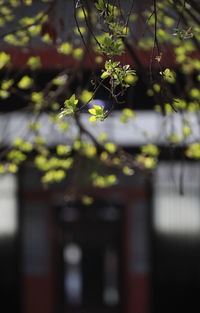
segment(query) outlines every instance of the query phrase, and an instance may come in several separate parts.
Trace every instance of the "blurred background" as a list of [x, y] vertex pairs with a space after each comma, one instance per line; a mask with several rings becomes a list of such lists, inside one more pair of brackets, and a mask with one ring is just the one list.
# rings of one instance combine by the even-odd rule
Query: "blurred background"
[[182, 169], [179, 161], [172, 164], [166, 161], [161, 163], [152, 175], [138, 173], [128, 178], [121, 177], [118, 186], [105, 189], [91, 189], [87, 191], [94, 199], [94, 203], [86, 206], [77, 200], [66, 200], [66, 184], [43, 190], [40, 185], [40, 178], [37, 172], [24, 167], [18, 175], [7, 174], [0, 177], [0, 287], [2, 312], [52, 312], [118, 312], [135, 313], [188, 311], [199, 307], [200, 262], [200, 220], [199, 197], [200, 173], [198, 165], [186, 164], [184, 171], [184, 196], [179, 193], [179, 177]]
[[[70, 196], [74, 186], [70, 186], [67, 180], [45, 189], [41, 184], [41, 175], [26, 163], [17, 174], [8, 173], [0, 176], [0, 284], [1, 312], [30, 313], [170, 313], [199, 312], [200, 270], [200, 168], [198, 163], [181, 160], [180, 155], [175, 153], [173, 158], [169, 159], [169, 154], [163, 153], [157, 168], [151, 172], [137, 171], [131, 177], [118, 173], [118, 186], [99, 189], [87, 185], [86, 181], [91, 164], [82, 159], [75, 183], [76, 187], [94, 199], [90, 205], [84, 205], [78, 198]], [[153, 99], [146, 96], [143, 83], [139, 81], [137, 85], [129, 90], [125, 102], [137, 112], [138, 119], [135, 125], [128, 122], [124, 128], [117, 123], [118, 112], [116, 110], [108, 121], [101, 127], [108, 132], [111, 139], [131, 153], [138, 151], [139, 146], [148, 142], [146, 131], [152, 136], [158, 133], [160, 121], [155, 120], [155, 113], [151, 112], [155, 103]], [[24, 106], [22, 98], [1, 99], [0, 134], [1, 147], [9, 146], [15, 137], [24, 132], [26, 116], [14, 111]], [[43, 68], [35, 72], [35, 81], [41, 86], [56, 75], [62, 67], [73, 68], [76, 64], [71, 56], [59, 56], [56, 49], [33, 39], [33, 52], [40, 56]], [[30, 54], [29, 49], [12, 47], [4, 43], [1, 48], [10, 53], [13, 61], [13, 74], [22, 69]], [[43, 126], [41, 130], [47, 137], [47, 142], [53, 151], [57, 142], [71, 144], [71, 133], [65, 137], [58, 135], [57, 130], [49, 127], [45, 114], [41, 118]], [[58, 0], [55, 15], [66, 20], [65, 12], [73, 12], [72, 2]], [[73, 84], [87, 85], [93, 68], [87, 62], [83, 72]], [[96, 96], [99, 104], [109, 105], [105, 93], [100, 89]], [[67, 30], [75, 28], [73, 14], [67, 16]], [[35, 1], [31, 8], [33, 16], [41, 9], [39, 1]], [[30, 8], [25, 6], [18, 11], [19, 18], [25, 16]], [[132, 31], [135, 37], [142, 26], [140, 19]], [[136, 4], [136, 11], [142, 10], [149, 1]], [[159, 143], [163, 144], [162, 131], [159, 135]], [[92, 168], [98, 168], [99, 164], [93, 161]], [[130, 4], [128, 0], [123, 2], [124, 8]], [[64, 39], [67, 33], [63, 32], [59, 36]], [[104, 173], [110, 173], [110, 169], [104, 169]], [[84, 113], [83, 119], [88, 120], [88, 116]], [[144, 53], [139, 55], [144, 62]], [[55, 16], [56, 28], [59, 23]], [[131, 62], [130, 55], [125, 57]], [[176, 128], [180, 124], [176, 121]]]

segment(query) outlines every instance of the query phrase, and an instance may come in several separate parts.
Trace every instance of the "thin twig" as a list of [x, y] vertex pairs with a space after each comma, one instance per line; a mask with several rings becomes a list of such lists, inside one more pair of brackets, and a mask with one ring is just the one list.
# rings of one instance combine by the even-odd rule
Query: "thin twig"
[[185, 8], [185, 5], [186, 1], [184, 0], [182, 8], [179, 15], [179, 18], [177, 23], [176, 28], [178, 28], [182, 17], [183, 16], [183, 12]]

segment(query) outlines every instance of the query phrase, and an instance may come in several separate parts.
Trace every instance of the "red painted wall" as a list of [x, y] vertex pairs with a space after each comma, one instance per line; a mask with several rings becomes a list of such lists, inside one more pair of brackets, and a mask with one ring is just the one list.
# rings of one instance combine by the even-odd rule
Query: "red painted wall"
[[[13, 69], [18, 68], [26, 68], [26, 63], [30, 56], [40, 56], [43, 69], [55, 69], [72, 68], [76, 66], [77, 62], [72, 56], [65, 56], [58, 53], [55, 47], [49, 47], [43, 48], [39, 47], [35, 47], [31, 50], [23, 48], [13, 48], [8, 46], [4, 46], [1, 50], [5, 51], [11, 55], [11, 64]], [[175, 56], [170, 46], [166, 46], [163, 50], [162, 63], [163, 66], [168, 66], [177, 65], [175, 60]], [[137, 57], [141, 63], [144, 67], [148, 67], [150, 60], [152, 51], [142, 51], [134, 47], [134, 52]], [[95, 54], [91, 52], [90, 55], [91, 58], [87, 57], [84, 63], [84, 67], [87, 69], [101, 68], [104, 67], [105, 57], [102, 62], [103, 63], [97, 64], [95, 61]], [[128, 51], [125, 56], [116, 58], [124, 64], [129, 64], [133, 67], [137, 66], [133, 63], [133, 59]], [[159, 66], [157, 62], [154, 62], [153, 66]]]
[[150, 309], [149, 292], [150, 292], [149, 287], [149, 280], [148, 275], [136, 274], [130, 274], [128, 278], [128, 289], [127, 306], [128, 310], [127, 313], [148, 313]]
[[28, 276], [24, 278], [23, 286], [22, 307], [22, 311], [25, 313], [53, 313], [54, 311], [54, 302], [51, 277], [47, 276]]

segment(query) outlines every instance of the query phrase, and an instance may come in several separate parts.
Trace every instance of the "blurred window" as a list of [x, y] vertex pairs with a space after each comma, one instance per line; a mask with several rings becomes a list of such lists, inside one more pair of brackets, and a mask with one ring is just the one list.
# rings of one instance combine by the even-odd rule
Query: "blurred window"
[[109, 306], [117, 305], [119, 303], [118, 276], [119, 271], [118, 266], [118, 256], [116, 251], [114, 248], [108, 247], [105, 252], [104, 257], [104, 282], [103, 299], [104, 303]]
[[154, 226], [157, 232], [167, 235], [176, 235], [181, 236], [183, 235], [192, 236], [200, 235], [200, 169], [199, 164], [195, 164], [193, 163], [182, 166], [181, 162], [177, 163], [161, 163], [158, 167], [155, 177], [154, 194], [154, 210], [153, 214]]
[[65, 267], [64, 272], [64, 285], [65, 295], [67, 302], [68, 303], [74, 306], [79, 305], [82, 303], [82, 273], [81, 269], [82, 253], [81, 248], [76, 244], [72, 243], [65, 246], [63, 251], [63, 255]]
[[26, 275], [43, 275], [48, 273], [49, 269], [49, 257], [48, 234], [48, 208], [44, 203], [37, 201], [32, 201], [30, 199], [23, 202], [22, 213], [23, 211], [22, 220], [22, 248], [23, 266], [23, 270]]
[[16, 176], [15, 176], [11, 174], [5, 174], [0, 177], [0, 239], [5, 237], [9, 237], [14, 235], [17, 229], [17, 205], [16, 188], [17, 184], [16, 183]]

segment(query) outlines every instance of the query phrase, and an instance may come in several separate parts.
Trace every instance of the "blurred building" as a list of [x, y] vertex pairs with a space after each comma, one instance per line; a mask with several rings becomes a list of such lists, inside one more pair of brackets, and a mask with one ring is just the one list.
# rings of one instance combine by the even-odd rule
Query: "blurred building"
[[151, 180], [144, 175], [138, 174], [126, 179], [122, 177], [118, 186], [104, 190], [94, 189], [88, 192], [96, 200], [91, 206], [85, 206], [77, 201], [63, 201], [66, 195], [64, 186], [43, 190], [40, 185], [38, 173], [24, 168], [17, 177], [10, 174], [2, 176], [0, 180], [0, 251], [1, 255], [0, 262], [2, 304], [4, 310], [29, 313], [38, 312], [142, 312], [174, 311], [180, 308], [182, 312], [199, 306], [198, 296], [200, 280], [199, 275], [200, 216], [199, 201], [200, 169], [193, 164], [186, 164], [184, 171], [184, 195], [180, 195], [178, 188], [181, 170], [180, 163], [161, 162]]
[[[138, 172], [129, 178], [119, 174], [119, 184], [115, 187], [104, 189], [88, 189], [82, 184], [86, 192], [94, 198], [94, 203], [85, 207], [81, 202], [66, 198], [66, 183], [44, 190], [41, 186], [39, 172], [24, 166], [17, 175], [6, 174], [0, 177], [0, 276], [1, 312], [30, 313], [170, 313], [197, 311], [200, 306], [198, 299], [200, 288], [200, 169], [199, 164], [170, 160], [165, 157], [153, 174]], [[114, 112], [109, 121], [102, 126], [108, 131], [111, 140], [131, 151], [149, 140], [141, 134], [147, 132], [152, 136], [160, 130], [161, 121], [155, 113], [145, 110], [152, 108], [151, 100], [145, 97], [143, 90], [144, 86], [140, 84], [128, 93], [127, 101], [134, 102], [137, 109], [138, 118], [136, 124], [127, 123], [125, 128], [118, 124], [118, 112]], [[38, 81], [46, 80], [62, 67], [75, 66], [71, 58], [59, 56], [54, 48], [36, 45], [34, 49], [41, 57], [44, 70], [36, 74]], [[0, 116], [0, 138], [2, 146], [10, 145], [16, 135], [20, 136], [24, 131], [26, 116], [17, 112]], [[47, 137], [48, 145], [53, 148], [58, 141], [62, 143], [64, 139], [57, 135], [56, 129], [49, 128], [45, 113], [41, 118], [42, 124], [41, 135], [54, 134]], [[18, 50], [5, 46], [5, 50], [15, 57], [14, 67], [18, 68], [24, 65], [30, 54], [26, 49]], [[64, 12], [71, 10], [72, 2], [59, 0], [58, 15], [62, 16]], [[1, 111], [13, 111], [13, 99], [2, 101]], [[72, 137], [77, 131], [74, 125], [67, 139], [69, 144]], [[179, 132], [180, 117], [176, 117], [175, 130]], [[164, 138], [160, 133], [157, 144], [164, 145]], [[87, 63], [85, 70], [85, 80], [91, 68]], [[15, 106], [21, 105], [20, 100], [15, 99]], [[83, 114], [82, 119], [86, 124], [88, 117]], [[74, 27], [70, 18], [69, 26]], [[198, 129], [194, 126], [194, 134]], [[26, 15], [25, 11], [18, 14]]]

